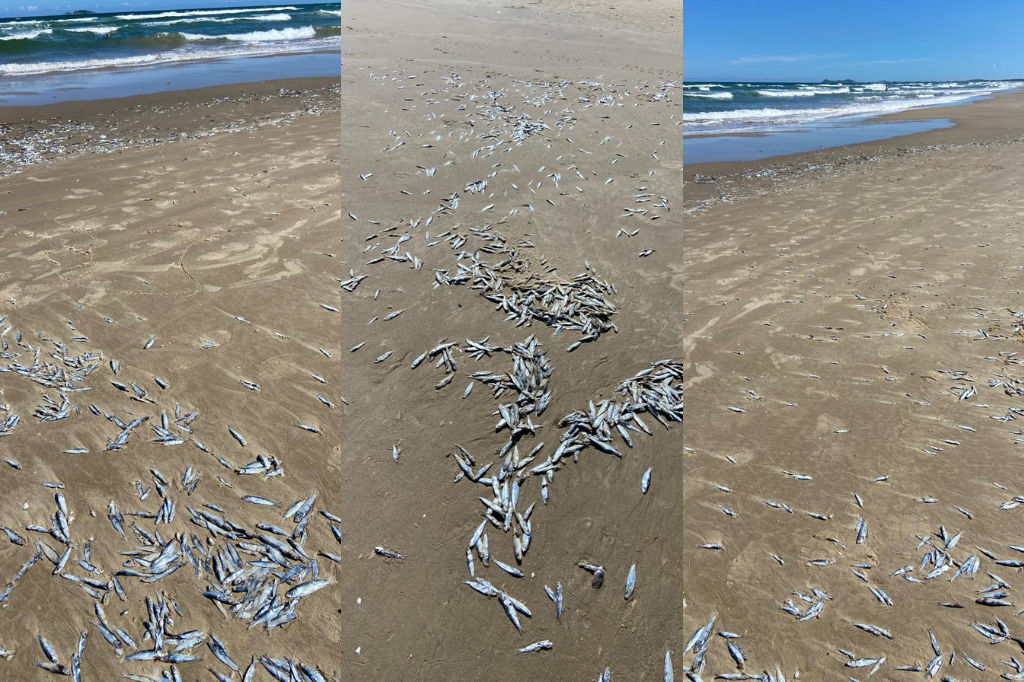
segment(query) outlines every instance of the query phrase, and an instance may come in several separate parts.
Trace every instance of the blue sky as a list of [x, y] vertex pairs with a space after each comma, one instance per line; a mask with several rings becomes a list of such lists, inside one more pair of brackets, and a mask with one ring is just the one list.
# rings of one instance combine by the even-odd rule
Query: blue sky
[[129, 2], [122, 0], [110, 0], [106, 1], [84, 0], [80, 4], [66, 0], [0, 0], [0, 17], [21, 17], [63, 14], [70, 11], [81, 10], [89, 10], [95, 12], [112, 12], [207, 8], [219, 7], [278, 6], [305, 4], [329, 0], [304, 0], [260, 3], [241, 0], [133, 0]]
[[984, 0], [966, 3], [962, 0], [902, 0], [845, 2], [766, 0], [688, 0], [684, 16], [684, 72], [686, 81], [818, 81], [823, 79], [888, 80], [936, 80], [1024, 78], [1024, 0]]

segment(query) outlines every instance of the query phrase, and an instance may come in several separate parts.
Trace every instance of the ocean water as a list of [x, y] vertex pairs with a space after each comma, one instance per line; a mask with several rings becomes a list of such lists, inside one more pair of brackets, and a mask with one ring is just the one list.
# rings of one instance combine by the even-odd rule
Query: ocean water
[[307, 5], [262, 5], [246, 8], [187, 9], [144, 12], [129, 11], [78, 16], [56, 16], [19, 19], [0, 19], [0, 78], [179, 63], [207, 59], [218, 59], [340, 49], [341, 12], [337, 3]]
[[766, 83], [688, 82], [683, 85], [684, 105], [684, 135], [707, 135], [737, 133], [759, 133], [781, 130], [798, 130], [856, 117], [862, 118], [897, 112], [920, 107], [956, 104], [1001, 91], [1024, 86], [1022, 81], [974, 81], [833, 84], [795, 83]]

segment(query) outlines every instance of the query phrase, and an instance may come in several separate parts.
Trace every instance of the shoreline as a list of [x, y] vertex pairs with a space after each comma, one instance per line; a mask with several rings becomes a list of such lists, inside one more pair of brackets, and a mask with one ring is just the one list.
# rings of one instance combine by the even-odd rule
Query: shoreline
[[86, 154], [116, 154], [188, 139], [256, 129], [310, 115], [322, 115], [340, 108], [340, 85], [334, 77], [281, 79], [252, 83], [241, 83], [113, 98], [63, 102], [31, 106], [0, 107], [0, 177], [19, 174], [27, 168], [57, 160], [63, 161]]
[[66, 120], [70, 118], [117, 112], [126, 107], [159, 106], [170, 103], [193, 104], [202, 99], [212, 99], [233, 93], [246, 92], [263, 95], [280, 89], [307, 90], [328, 88], [337, 82], [337, 77], [296, 77], [263, 80], [251, 82], [233, 83], [153, 93], [33, 105], [0, 106], [0, 124], [27, 123], [56, 119]]
[[[730, 161], [699, 163], [683, 163], [684, 213], [705, 210], [725, 197], [736, 199], [742, 196], [762, 194], [787, 185], [808, 174], [834, 172], [880, 159], [919, 153], [935, 148], [974, 145], [1002, 144], [1024, 137], [1024, 119], [1019, 115], [1024, 109], [1024, 91], [996, 94], [986, 99], [963, 105], [915, 109], [874, 117], [864, 125], [906, 121], [948, 120], [954, 124], [949, 127], [818, 150], [745, 161]], [[712, 186], [724, 191], [710, 190]]]
[[[867, 126], [880, 123], [884, 123], [891, 117], [897, 117], [901, 114], [911, 112], [926, 111], [972, 105], [995, 97], [1020, 91], [1016, 90], [1003, 93], [998, 93], [993, 95], [977, 96], [955, 103], [908, 109], [903, 111], [881, 114], [838, 117], [817, 122], [817, 124], [833, 124], [840, 125], [848, 123]], [[786, 128], [757, 131], [686, 134], [686, 138], [691, 140], [721, 138], [736, 138], [765, 137], [781, 133], [797, 133], [802, 132], [799, 126], [791, 126]], [[935, 117], [927, 116], [919, 120], [933, 120], [942, 116]], [[815, 124], [801, 124], [805, 126]]]
[[8, 92], [0, 89], [0, 115], [7, 108], [39, 106], [50, 103], [80, 103], [97, 100], [188, 91], [211, 87], [261, 83], [270, 80], [288, 80], [297, 71], [307, 74], [298, 78], [320, 78], [337, 80], [341, 74], [340, 52], [333, 50], [311, 50], [305, 51], [231, 57], [221, 57], [131, 66], [105, 66], [100, 68], [50, 72], [5, 78], [0, 86], [15, 88]]

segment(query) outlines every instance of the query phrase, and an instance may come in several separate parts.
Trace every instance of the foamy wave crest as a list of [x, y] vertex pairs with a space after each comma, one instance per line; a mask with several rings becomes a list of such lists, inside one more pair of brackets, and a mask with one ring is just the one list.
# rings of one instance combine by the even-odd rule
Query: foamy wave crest
[[954, 94], [960, 95], [961, 94], [989, 92], [992, 89], [978, 88], [967, 90], [952, 91], [944, 88], [928, 88], [924, 89], [916, 88], [899, 91], [902, 94], [913, 96], [933, 95]]
[[0, 29], [4, 29], [19, 28], [31, 26], [41, 25], [48, 22], [36, 20], [21, 20], [15, 21], [0, 22]]
[[317, 34], [313, 26], [297, 28], [276, 29], [238, 34], [208, 35], [204, 34], [180, 33], [180, 35], [189, 40], [225, 40], [245, 42], [284, 41], [313, 38]]
[[332, 16], [336, 16], [341, 17], [341, 10], [325, 10], [321, 9], [323, 10], [318, 10], [318, 13]]
[[696, 113], [683, 111], [683, 122], [699, 125], [708, 125], [728, 121], [768, 121], [788, 115], [807, 114], [811, 112], [838, 111], [834, 109], [821, 109], [787, 110], [772, 108], [764, 108], [760, 109], [747, 109]]
[[[808, 90], [755, 90], [754, 94], [764, 97], [777, 97], [781, 98], [790, 97], [811, 97], [817, 95], [820, 91]], [[827, 94], [823, 92], [821, 94]]]
[[78, 23], [91, 22], [95, 21], [98, 17], [82, 17], [78, 18], [60, 19], [52, 20], [56, 23]]
[[69, 32], [80, 33], [93, 33], [99, 35], [107, 34], [119, 30], [119, 27], [87, 27], [71, 28], [61, 29]]
[[802, 84], [797, 86], [798, 89], [805, 91], [810, 91], [819, 94], [842, 94], [849, 93], [851, 89], [847, 86], [823, 84], [815, 85]]
[[724, 100], [733, 99], [733, 95], [729, 92], [711, 93], [698, 93], [684, 92], [684, 97], [691, 98], [719, 99]]
[[255, 44], [218, 49], [214, 48], [196, 51], [169, 51], [132, 57], [53, 62], [19, 63], [0, 63], [0, 76], [21, 76], [57, 72], [64, 72], [122, 67], [128, 67], [226, 58], [247, 57], [274, 54], [339, 48], [340, 42], [337, 37], [331, 37], [295, 42], [288, 45], [272, 44]]
[[239, 9], [207, 10], [185, 11], [172, 11], [153, 14], [133, 14], [117, 15], [115, 19], [124, 20], [147, 20], [177, 17], [204, 16], [208, 16], [273, 11], [294, 11], [299, 9], [293, 6], [286, 7], [274, 7]]
[[41, 35], [52, 34], [52, 29], [46, 28], [45, 29], [41, 29], [0, 36], [0, 41], [25, 40], [34, 39]]
[[[697, 89], [703, 91], [707, 91], [713, 88], [725, 88], [726, 86], [719, 84], [685, 84], [681, 86], [684, 90], [689, 89]], [[340, 17], [340, 11], [339, 14]]]
[[212, 17], [208, 18], [204, 17], [196, 17], [175, 19], [164, 21], [141, 22], [143, 26], [162, 26], [186, 23], [220, 23], [240, 21], [287, 21], [291, 19], [291, 15], [284, 13], [271, 14], [248, 16], [238, 16], [219, 18]]

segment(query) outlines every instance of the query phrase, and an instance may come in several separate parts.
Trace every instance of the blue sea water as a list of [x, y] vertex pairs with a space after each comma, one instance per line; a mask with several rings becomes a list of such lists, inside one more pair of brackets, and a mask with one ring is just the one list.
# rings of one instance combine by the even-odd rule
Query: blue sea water
[[846, 119], [871, 117], [921, 107], [956, 104], [1024, 85], [1021, 81], [973, 81], [874, 83], [767, 83], [687, 82], [682, 85], [684, 97], [684, 135], [707, 135], [745, 133], [759, 133], [784, 130], [794, 131]]
[[280, 3], [241, 8], [191, 9], [142, 12], [132, 11], [75, 16], [55, 16], [20, 19], [0, 19], [0, 79], [110, 69], [304, 52], [340, 51], [341, 13], [338, 3], [295, 5]]

